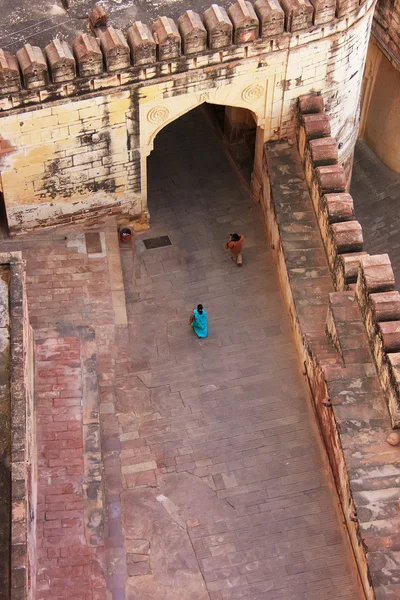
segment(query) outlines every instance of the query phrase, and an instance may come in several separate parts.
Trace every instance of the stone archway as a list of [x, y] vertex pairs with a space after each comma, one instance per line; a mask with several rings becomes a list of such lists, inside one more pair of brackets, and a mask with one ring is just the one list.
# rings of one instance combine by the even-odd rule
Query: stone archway
[[144, 88], [143, 93], [139, 101], [141, 167], [142, 214], [148, 215], [147, 204], [147, 158], [153, 149], [156, 136], [165, 127], [188, 112], [204, 103], [245, 109], [251, 111], [257, 127], [255, 150], [254, 169], [252, 179], [252, 189], [257, 197], [260, 183], [257, 173], [261, 173], [262, 150], [263, 144], [271, 137], [272, 117], [266, 117], [267, 109], [271, 102], [272, 85], [269, 85], [267, 72], [260, 71], [235, 78], [227, 85], [222, 81], [214, 87], [203, 89], [200, 84], [193, 86], [193, 90], [182, 93], [176, 90], [156, 85]]

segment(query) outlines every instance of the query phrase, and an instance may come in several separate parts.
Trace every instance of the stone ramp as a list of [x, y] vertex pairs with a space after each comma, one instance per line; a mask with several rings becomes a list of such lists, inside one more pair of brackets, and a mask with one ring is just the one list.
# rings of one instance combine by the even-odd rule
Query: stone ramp
[[[285, 141], [266, 145], [266, 167], [269, 176], [270, 192], [264, 198], [265, 215], [275, 253], [300, 352], [307, 370], [316, 411], [340, 497], [367, 597], [379, 599], [398, 598], [400, 592], [398, 587], [399, 565], [396, 548], [398, 539], [398, 493], [396, 489], [400, 480], [399, 450], [385, 443], [391, 424], [371, 353], [362, 316], [354, 291], [334, 292], [327, 260], [323, 258], [324, 248], [297, 150]], [[293, 265], [293, 248], [298, 252]]]

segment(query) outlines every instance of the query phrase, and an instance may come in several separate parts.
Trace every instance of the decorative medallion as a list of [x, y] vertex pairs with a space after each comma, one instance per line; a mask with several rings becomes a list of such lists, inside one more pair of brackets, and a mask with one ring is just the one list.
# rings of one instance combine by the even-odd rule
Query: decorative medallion
[[198, 100], [200, 103], [207, 102], [209, 99], [209, 92], [203, 92], [198, 95]]
[[243, 89], [241, 96], [243, 100], [247, 103], [252, 103], [259, 99], [264, 93], [264, 88], [259, 84], [252, 84]]
[[169, 115], [169, 111], [167, 107], [161, 106], [157, 106], [151, 109], [150, 109], [148, 113], [147, 114], [147, 120], [151, 123], [157, 124], [161, 123], [167, 119]]

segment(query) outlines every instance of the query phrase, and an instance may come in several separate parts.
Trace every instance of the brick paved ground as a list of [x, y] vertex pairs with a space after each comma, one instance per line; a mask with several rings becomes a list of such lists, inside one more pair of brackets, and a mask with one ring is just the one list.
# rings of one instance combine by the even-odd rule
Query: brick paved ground
[[[132, 326], [131, 373], [117, 378], [117, 415], [119, 423], [123, 484], [122, 505], [124, 529], [127, 540], [128, 598], [176, 598], [196, 598], [258, 600], [359, 598], [348, 544], [338, 513], [331, 477], [323, 456], [283, 304], [263, 229], [259, 209], [236, 182], [231, 168], [200, 110], [184, 117], [159, 135], [149, 166], [152, 228], [136, 240], [136, 277], [129, 295], [128, 312]], [[221, 248], [232, 230], [244, 231], [247, 239], [243, 268], [239, 270]], [[189, 311], [200, 301], [209, 313], [209, 338], [199, 341], [187, 325]], [[142, 238], [168, 234], [173, 246], [145, 251]], [[207, 587], [202, 587], [199, 568]]]
[[[51, 448], [46, 443], [62, 438], [43, 423], [39, 429], [39, 506], [38, 523], [41, 579], [37, 598], [102, 598], [94, 563], [100, 565], [104, 547], [105, 577], [113, 600], [203, 600], [358, 599], [353, 563], [338, 510], [330, 473], [324, 457], [288, 325], [287, 318], [264, 234], [259, 210], [240, 187], [228, 160], [199, 110], [181, 119], [158, 137], [155, 152], [150, 159], [150, 202], [152, 229], [138, 237], [135, 257], [125, 249], [122, 259], [129, 326], [124, 325], [124, 291], [121, 286], [119, 256], [111, 223], [105, 230], [108, 245], [102, 256], [88, 257], [80, 229], [55, 230], [18, 240], [0, 242], [1, 249], [21, 249], [27, 262], [28, 298], [31, 318], [41, 344], [53, 338], [49, 327], [76, 335], [76, 325], [91, 325], [95, 330], [105, 491], [106, 539], [90, 548], [82, 531], [86, 508], [78, 473], [72, 471], [84, 464], [82, 454], [74, 453], [70, 484], [64, 488], [57, 511], [63, 511], [69, 501], [81, 507], [75, 517], [64, 515], [74, 532], [68, 558], [52, 546], [50, 533], [55, 520], [64, 532], [62, 514], [46, 514], [46, 505], [59, 477], [57, 460], [64, 460], [64, 444]], [[228, 234], [237, 228], [247, 236], [243, 269], [238, 269], [221, 248]], [[210, 336], [200, 342], [187, 327], [188, 313], [200, 301], [209, 312]], [[173, 245], [163, 249], [145, 251], [141, 238], [169, 233]], [[62, 410], [62, 431], [72, 422], [79, 429], [78, 407], [69, 405]], [[60, 407], [39, 397], [38, 416], [50, 410], [52, 423], [58, 422]], [[75, 572], [93, 580], [82, 580], [82, 590], [69, 589]], [[45, 583], [58, 572], [58, 593], [46, 588]], [[58, 352], [54, 353], [50, 369], [57, 367]], [[67, 361], [66, 370], [75, 368], [72, 355]], [[50, 375], [39, 373], [39, 386]], [[91, 571], [87, 567], [88, 551], [91, 558]], [[73, 552], [75, 565], [67, 563]], [[45, 441], [43, 434], [56, 436]]]
[[[87, 442], [85, 412], [89, 395], [81, 363], [82, 347], [79, 333], [64, 335], [55, 330], [36, 331], [36, 399], [38, 470], [38, 501], [36, 519], [37, 526], [36, 530], [38, 550], [37, 598], [57, 598], [72, 597], [77, 600], [98, 600], [106, 598], [104, 572], [104, 555], [102, 540], [94, 534], [98, 526], [90, 527], [90, 521], [96, 517], [92, 511], [88, 512], [87, 489], [89, 484], [87, 476], [87, 460], [94, 460]], [[98, 520], [103, 516], [99, 512]]]
[[354, 165], [351, 190], [354, 200], [356, 216], [362, 225], [366, 251], [372, 254], [389, 253], [397, 284], [400, 284], [400, 176], [391, 171], [382, 164], [364, 141], [359, 141], [356, 146]]
[[[38, 564], [39, 576], [36, 600], [50, 597], [54, 600], [68, 596], [72, 600], [101, 600], [105, 595], [104, 578], [115, 600], [125, 593], [125, 556], [122, 539], [114, 534], [121, 531], [121, 521], [118, 509], [118, 472], [113, 461], [115, 450], [108, 440], [102, 441], [105, 492], [106, 540], [91, 537], [91, 531], [84, 530], [83, 524], [87, 522], [96, 499], [88, 498], [87, 490], [89, 467], [96, 464], [84, 465], [93, 458], [92, 450], [96, 437], [85, 435], [83, 406], [87, 405], [94, 386], [82, 388], [80, 366], [85, 357], [77, 330], [89, 324], [95, 331], [97, 372], [93, 384], [99, 388], [101, 427], [105, 437], [113, 428], [112, 417], [109, 413], [109, 401], [114, 385], [116, 350], [114, 343], [119, 330], [126, 332], [126, 326], [120, 325], [124, 320], [123, 292], [118, 243], [115, 224], [109, 222], [101, 235], [103, 252], [89, 257], [81, 228], [56, 229], [13, 240], [2, 237], [0, 247], [4, 250], [21, 250], [27, 263], [27, 288], [30, 319], [35, 332], [37, 361], [37, 420], [39, 465], [38, 514], [36, 518], [38, 538]], [[96, 526], [98, 515], [96, 506], [91, 525]], [[56, 524], [57, 537], [51, 535]], [[73, 516], [69, 511], [74, 506]]]

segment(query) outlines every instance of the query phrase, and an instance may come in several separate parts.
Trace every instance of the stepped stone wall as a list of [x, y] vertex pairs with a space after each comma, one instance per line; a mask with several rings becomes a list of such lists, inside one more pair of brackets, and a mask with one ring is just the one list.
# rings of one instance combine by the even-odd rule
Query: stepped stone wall
[[300, 2], [293, 0], [257, 0], [254, 4], [239, 0], [228, 11], [214, 4], [202, 16], [189, 10], [175, 22], [165, 15], [152, 24], [137, 22], [127, 26], [126, 34], [108, 24], [106, 17], [98, 7], [90, 16], [90, 27], [94, 35], [83, 33], [69, 47], [64, 41], [54, 40], [43, 49], [26, 45], [13, 56], [0, 50], [0, 158], [1, 184], [11, 233], [22, 232], [33, 228], [114, 214], [123, 222], [134, 221], [139, 228], [148, 223], [146, 161], [158, 132], [171, 121], [204, 102], [244, 108], [252, 112], [258, 127], [254, 182], [255, 190], [261, 181], [262, 144], [266, 141], [293, 134], [296, 97], [316, 89], [321, 90], [331, 121], [332, 132], [341, 142], [340, 163], [351, 157], [358, 129], [358, 102], [367, 45], [374, 7], [374, 1]]
[[299, 118], [298, 139], [299, 151], [304, 167], [306, 177], [333, 278], [337, 290], [355, 290], [380, 383], [386, 399], [393, 427], [400, 428], [400, 294], [395, 288], [395, 279], [388, 254], [371, 256], [363, 250], [363, 238], [361, 225], [355, 218], [352, 196], [345, 192], [346, 182], [343, 166], [338, 165], [337, 154], [337, 141], [330, 136], [331, 130], [329, 117], [325, 114], [322, 97], [315, 95], [308, 95], [299, 99]]

